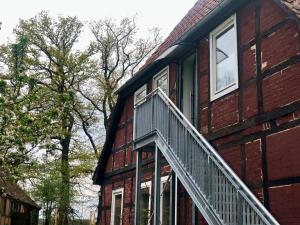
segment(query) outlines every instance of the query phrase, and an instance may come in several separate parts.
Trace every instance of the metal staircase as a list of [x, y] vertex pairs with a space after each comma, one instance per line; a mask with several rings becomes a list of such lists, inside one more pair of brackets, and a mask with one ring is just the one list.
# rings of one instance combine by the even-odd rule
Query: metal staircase
[[135, 105], [135, 114], [134, 139], [135, 147], [141, 147], [146, 144], [148, 139], [154, 139], [159, 149], [170, 165], [198, 208], [209, 224], [214, 225], [279, 225], [279, 224], [228, 165], [205, 139], [190, 123], [173, 103], [160, 89], [157, 89]]

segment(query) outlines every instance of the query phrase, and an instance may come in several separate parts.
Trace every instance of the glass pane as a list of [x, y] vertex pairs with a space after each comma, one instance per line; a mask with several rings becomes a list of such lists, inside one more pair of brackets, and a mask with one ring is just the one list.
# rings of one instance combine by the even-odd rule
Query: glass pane
[[144, 98], [146, 97], [146, 89], [144, 89], [136, 95], [136, 102], [138, 102]]
[[160, 87], [162, 90], [163, 91], [166, 93], [168, 93], [168, 83], [167, 74], [166, 74], [162, 76], [158, 78], [157, 77], [156, 83], [156, 87]]
[[149, 192], [149, 188], [145, 188], [141, 189], [141, 200], [140, 204], [141, 210], [140, 224], [143, 225], [147, 225], [148, 223], [150, 214], [149, 209], [150, 196]]
[[162, 225], [169, 225], [170, 206], [170, 182], [165, 182], [167, 183], [163, 183], [163, 191], [162, 208]]
[[235, 48], [236, 48], [235, 44], [235, 30], [233, 26], [232, 26], [224, 32], [216, 37], [216, 91], [219, 91], [233, 84], [235, 81], [236, 72], [235, 69], [237, 65], [236, 55]]
[[116, 195], [115, 196], [115, 207], [114, 211], [115, 209], [114, 218], [114, 225], [120, 225], [121, 219], [121, 209], [122, 199], [122, 195], [120, 194]]

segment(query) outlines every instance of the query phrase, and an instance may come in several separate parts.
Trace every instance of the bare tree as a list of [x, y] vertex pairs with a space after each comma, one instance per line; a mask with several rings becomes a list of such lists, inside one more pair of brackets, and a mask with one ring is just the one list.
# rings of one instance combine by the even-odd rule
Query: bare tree
[[93, 105], [97, 111], [101, 113], [103, 117], [105, 131], [107, 132], [110, 121], [110, 115], [116, 103], [116, 97], [115, 92], [122, 82], [134, 75], [144, 61], [160, 42], [159, 30], [155, 28], [149, 31], [150, 34], [145, 38], [138, 38], [138, 29], [136, 25], [135, 18], [123, 18], [118, 25], [113, 19], [106, 19], [91, 23], [91, 30], [95, 40], [92, 44], [97, 61], [97, 72], [91, 82], [96, 86], [95, 90], [85, 89], [85, 90], [78, 88], [83, 97]]

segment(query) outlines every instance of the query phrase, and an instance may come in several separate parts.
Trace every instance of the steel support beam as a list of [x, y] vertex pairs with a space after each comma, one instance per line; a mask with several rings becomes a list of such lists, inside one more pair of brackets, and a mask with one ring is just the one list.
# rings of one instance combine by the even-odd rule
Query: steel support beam
[[176, 221], [175, 215], [175, 211], [177, 206], [176, 205], [176, 175], [174, 171], [172, 171], [170, 183], [170, 214], [169, 225], [175, 225], [175, 219]]
[[161, 182], [161, 153], [156, 144], [155, 146], [155, 178], [154, 197], [154, 225], [160, 225], [160, 204]]
[[142, 151], [140, 150], [141, 151], [137, 151], [136, 169], [136, 181], [135, 198], [135, 225], [139, 225], [140, 223], [140, 201], [141, 183], [141, 174], [142, 156]]
[[198, 225], [198, 211], [197, 207], [193, 201], [192, 206], [192, 225]]

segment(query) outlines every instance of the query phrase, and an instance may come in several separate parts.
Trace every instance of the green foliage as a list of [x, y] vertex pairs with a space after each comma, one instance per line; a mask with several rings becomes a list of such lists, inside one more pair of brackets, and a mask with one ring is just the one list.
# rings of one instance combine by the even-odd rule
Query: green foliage
[[[44, 11], [27, 20], [20, 20], [19, 24], [14, 31], [16, 38], [16, 43], [0, 46], [0, 61], [2, 70], [0, 74], [0, 166], [6, 166], [11, 172], [16, 180], [24, 182], [29, 181], [34, 189], [33, 194], [36, 199], [43, 204], [46, 218], [50, 221], [53, 210], [57, 208], [59, 215], [58, 225], [67, 225], [71, 216], [74, 212], [71, 206], [81, 186], [80, 180], [93, 172], [110, 120], [110, 114], [115, 105], [116, 99], [114, 92], [118, 87], [120, 82], [130, 77], [154, 48], [159, 40], [157, 31], [153, 31], [153, 37], [144, 39], [136, 38], [136, 27], [134, 19], [126, 18], [118, 24], [111, 20], [103, 20], [93, 23], [91, 28], [95, 41], [85, 50], [76, 50], [76, 44], [82, 32], [83, 24], [77, 17], [60, 17], [53, 19]], [[104, 132], [99, 131], [103, 123], [105, 128]]]

